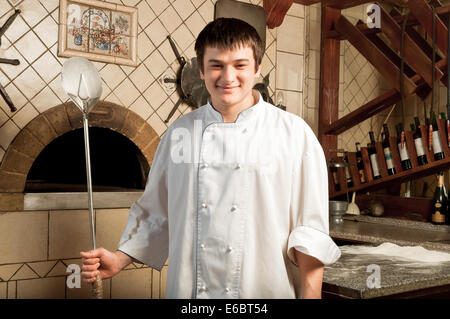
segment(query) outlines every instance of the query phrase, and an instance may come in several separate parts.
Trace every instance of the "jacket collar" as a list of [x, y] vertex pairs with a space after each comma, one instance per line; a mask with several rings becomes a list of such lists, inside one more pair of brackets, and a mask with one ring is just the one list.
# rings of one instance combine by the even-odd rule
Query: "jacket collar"
[[252, 106], [244, 110], [239, 113], [235, 122], [233, 123], [224, 123], [223, 119], [222, 114], [215, 109], [211, 104], [209, 98], [206, 107], [207, 118], [211, 120], [211, 122], [217, 122], [227, 124], [232, 124], [236, 123], [241, 124], [247, 122], [256, 118], [258, 114], [262, 110], [264, 102], [260, 93], [255, 90], [254, 94], [258, 96], [258, 101]]

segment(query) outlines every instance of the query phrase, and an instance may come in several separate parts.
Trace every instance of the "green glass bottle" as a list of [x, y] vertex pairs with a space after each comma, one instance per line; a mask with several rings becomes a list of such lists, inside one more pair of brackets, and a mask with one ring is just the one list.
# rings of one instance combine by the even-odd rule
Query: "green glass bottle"
[[362, 156], [360, 143], [358, 142], [355, 143], [356, 149], [356, 156], [357, 166], [360, 177], [360, 182], [362, 183], [366, 183], [366, 179], [365, 174], [363, 161]]
[[442, 171], [438, 173], [438, 183], [435, 190], [433, 200], [433, 207], [431, 219], [431, 223], [438, 225], [442, 225], [446, 223], [447, 219], [448, 199], [447, 194], [444, 183], [444, 174]]

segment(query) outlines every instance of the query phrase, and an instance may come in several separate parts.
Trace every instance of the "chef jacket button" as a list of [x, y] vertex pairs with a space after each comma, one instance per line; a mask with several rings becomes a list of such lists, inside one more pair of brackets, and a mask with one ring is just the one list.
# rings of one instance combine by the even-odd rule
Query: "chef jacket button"
[[205, 286], [204, 286], [200, 288], [199, 287], [199, 292], [207, 292], [208, 290], [209, 289]]
[[204, 163], [203, 165], [202, 163], [202, 167], [203, 169], [208, 168], [209, 164], [208, 166], [208, 163]]
[[243, 133], [247, 133], [247, 128], [244, 128], [242, 132]]
[[205, 247], [205, 244], [201, 244], [200, 247], [203, 249], [205, 249], [206, 245]]
[[242, 168], [240, 167], [242, 166], [238, 163], [235, 168], [238, 169]]
[[234, 204], [231, 208], [232, 213], [233, 212], [237, 210], [237, 206], [235, 205]]
[[207, 204], [206, 203], [202, 203], [202, 208], [207, 208]]
[[233, 249], [231, 246], [228, 246], [228, 247], [226, 251], [227, 253], [231, 253]]
[[231, 291], [231, 289], [227, 287], [226, 286], [226, 290], [225, 288], [227, 294], [229, 294]]

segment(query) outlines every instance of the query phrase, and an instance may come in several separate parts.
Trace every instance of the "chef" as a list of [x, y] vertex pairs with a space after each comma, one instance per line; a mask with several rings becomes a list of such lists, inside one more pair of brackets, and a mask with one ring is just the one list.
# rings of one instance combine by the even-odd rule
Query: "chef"
[[131, 208], [127, 224], [116, 252], [111, 252], [102, 248], [80, 253], [83, 258], [82, 279], [90, 284], [98, 274], [104, 279], [114, 276], [133, 261], [143, 263], [160, 271], [168, 258], [168, 271], [166, 289], [166, 298], [320, 298], [323, 276], [323, 266], [335, 262], [340, 256], [340, 250], [329, 236], [328, 211], [328, 182], [326, 164], [323, 150], [312, 130], [301, 118], [265, 102], [259, 93], [252, 89], [260, 73], [264, 48], [256, 30], [245, 22], [232, 18], [219, 18], [208, 24], [198, 36], [195, 45], [201, 76], [210, 95], [209, 103], [176, 120], [163, 135], [154, 157], [144, 193]]

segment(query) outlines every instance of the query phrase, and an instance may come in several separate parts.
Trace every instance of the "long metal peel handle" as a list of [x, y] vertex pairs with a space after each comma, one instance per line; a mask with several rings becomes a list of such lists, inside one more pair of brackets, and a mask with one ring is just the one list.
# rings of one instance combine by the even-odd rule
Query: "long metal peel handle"
[[93, 298], [98, 299], [103, 299], [103, 290], [102, 279], [100, 275], [98, 275], [95, 282], [92, 283], [92, 294]]

